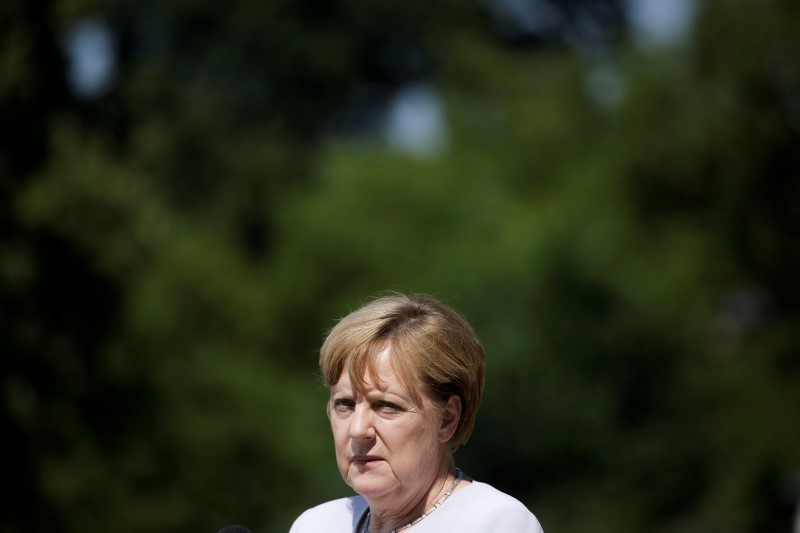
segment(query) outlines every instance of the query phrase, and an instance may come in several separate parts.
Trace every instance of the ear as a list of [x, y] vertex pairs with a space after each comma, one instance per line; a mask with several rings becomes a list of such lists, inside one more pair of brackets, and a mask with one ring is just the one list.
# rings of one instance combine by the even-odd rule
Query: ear
[[441, 427], [439, 430], [439, 438], [440, 442], [445, 443], [451, 439], [458, 427], [461, 417], [461, 413], [462, 407], [460, 398], [456, 395], [451, 395], [444, 407]]

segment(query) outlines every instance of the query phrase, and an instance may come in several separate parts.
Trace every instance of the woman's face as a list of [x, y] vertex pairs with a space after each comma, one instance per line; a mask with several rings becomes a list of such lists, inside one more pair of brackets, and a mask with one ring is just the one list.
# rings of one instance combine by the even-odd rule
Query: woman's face
[[390, 350], [384, 350], [378, 357], [376, 368], [377, 376], [365, 375], [367, 385], [363, 395], [356, 392], [346, 371], [331, 389], [330, 416], [336, 451], [338, 467], [346, 483], [368, 500], [391, 500], [396, 498], [400, 504], [420, 497], [429, 487], [447, 452], [447, 440], [452, 432], [442, 428], [442, 409], [436, 409], [430, 397], [422, 389], [411, 391], [402, 383], [392, 368]]

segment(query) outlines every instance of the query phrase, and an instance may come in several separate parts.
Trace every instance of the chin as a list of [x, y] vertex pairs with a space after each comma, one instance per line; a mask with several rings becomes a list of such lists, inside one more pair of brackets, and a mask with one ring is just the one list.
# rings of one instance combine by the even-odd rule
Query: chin
[[389, 492], [394, 488], [395, 484], [393, 479], [389, 479], [384, 476], [375, 475], [370, 473], [355, 472], [350, 474], [346, 480], [347, 484], [360, 495], [367, 498], [371, 498], [383, 496]]

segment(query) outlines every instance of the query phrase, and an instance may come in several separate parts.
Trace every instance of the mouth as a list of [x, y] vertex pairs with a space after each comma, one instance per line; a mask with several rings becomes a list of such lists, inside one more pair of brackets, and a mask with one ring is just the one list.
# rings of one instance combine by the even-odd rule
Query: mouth
[[358, 465], [366, 465], [384, 460], [379, 456], [367, 455], [357, 455], [359, 456], [354, 456], [351, 460], [352, 463]]

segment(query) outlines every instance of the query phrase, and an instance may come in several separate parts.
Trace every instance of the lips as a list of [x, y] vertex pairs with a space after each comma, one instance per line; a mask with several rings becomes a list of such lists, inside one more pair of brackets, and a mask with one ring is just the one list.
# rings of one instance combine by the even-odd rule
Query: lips
[[381, 457], [372, 455], [359, 455], [353, 457], [351, 462], [355, 463], [364, 464], [380, 461], [384, 460]]

